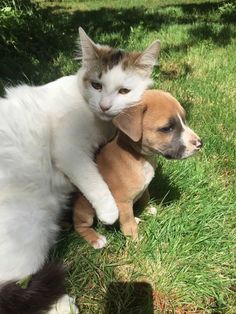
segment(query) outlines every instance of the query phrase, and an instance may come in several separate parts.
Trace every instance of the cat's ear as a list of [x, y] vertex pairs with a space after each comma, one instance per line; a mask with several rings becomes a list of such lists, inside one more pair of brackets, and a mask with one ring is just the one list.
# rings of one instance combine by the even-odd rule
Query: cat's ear
[[78, 59], [82, 59], [83, 62], [94, 60], [96, 60], [98, 57], [98, 52], [99, 48], [89, 37], [83, 29], [82, 27], [79, 27], [79, 32], [80, 46]]
[[148, 70], [147, 71], [149, 75], [152, 70], [157, 61], [160, 51], [160, 41], [158, 40], [156, 40], [147, 48], [143, 51], [137, 59], [135, 63], [140, 67], [146, 70]]
[[113, 122], [116, 127], [124, 133], [135, 142], [137, 142], [141, 139], [142, 135], [143, 125], [143, 119], [144, 113], [147, 107], [141, 104], [140, 104], [135, 106], [128, 108], [124, 110], [117, 116], [113, 119]]

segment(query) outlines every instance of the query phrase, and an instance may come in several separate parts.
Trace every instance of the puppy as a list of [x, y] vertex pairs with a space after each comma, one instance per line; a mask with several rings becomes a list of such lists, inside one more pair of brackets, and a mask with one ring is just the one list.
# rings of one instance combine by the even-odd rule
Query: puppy
[[[168, 93], [157, 90], [147, 90], [144, 94], [141, 102], [137, 105], [127, 109], [117, 116], [113, 121], [118, 130], [118, 132], [114, 139], [103, 147], [98, 153], [96, 157], [97, 166], [101, 174], [108, 185], [113, 195], [119, 209], [119, 220], [121, 229], [124, 235], [129, 236], [136, 240], [138, 233], [138, 227], [133, 212], [133, 205], [137, 200], [141, 201], [143, 205], [147, 203], [149, 199], [148, 186], [154, 176], [155, 168], [155, 155], [159, 154], [169, 159], [181, 159], [189, 157], [199, 150], [202, 146], [202, 142], [196, 134], [186, 125], [185, 112], [177, 100]], [[74, 206], [74, 227], [76, 231], [96, 249], [106, 246], [106, 238], [98, 234], [92, 227], [94, 217], [95, 213], [93, 208], [84, 196], [80, 195], [77, 199]]]

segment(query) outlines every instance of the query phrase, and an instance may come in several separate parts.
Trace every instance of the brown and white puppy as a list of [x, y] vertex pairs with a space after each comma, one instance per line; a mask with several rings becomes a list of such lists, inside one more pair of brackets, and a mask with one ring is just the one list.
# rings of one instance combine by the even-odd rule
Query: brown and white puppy
[[[113, 120], [119, 131], [113, 140], [104, 146], [97, 155], [96, 160], [99, 170], [110, 189], [113, 195], [119, 209], [119, 222], [124, 235], [131, 236], [134, 240], [138, 235], [138, 230], [136, 221], [133, 212], [133, 204], [138, 200], [145, 204], [149, 201], [148, 185], [154, 176], [155, 168], [155, 155], [160, 154], [169, 159], [181, 159], [186, 158], [192, 155], [202, 147], [202, 143], [198, 136], [187, 126], [185, 118], [185, 112], [178, 101], [168, 93], [157, 90], [149, 90], [144, 93], [141, 103], [125, 110]], [[106, 238], [98, 234], [92, 227], [95, 212], [87, 199], [80, 195], [75, 202], [74, 211], [74, 227], [77, 232], [95, 248], [103, 248], [106, 244]]]

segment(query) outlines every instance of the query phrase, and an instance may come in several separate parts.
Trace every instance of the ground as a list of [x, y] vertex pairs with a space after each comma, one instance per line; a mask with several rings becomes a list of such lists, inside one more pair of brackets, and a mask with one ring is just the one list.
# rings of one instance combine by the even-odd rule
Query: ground
[[236, 237], [235, 226], [236, 188], [235, 175], [236, 161], [235, 101], [236, 97], [235, 78], [236, 69], [235, 8], [234, 1], [154, 0], [110, 1], [106, 0], [32, 1], [26, 0], [16, 1], [5, 0], [0, 3], [0, 92], [3, 93], [3, 85], [25, 82], [32, 84], [41, 84], [76, 71], [79, 65], [73, 58], [76, 54], [77, 26], [82, 26], [95, 41], [131, 50], [141, 50], [157, 38], [162, 42], [161, 58], [153, 73], [155, 87], [171, 92], [187, 110], [189, 124], [204, 140], [204, 149], [195, 157], [182, 161], [166, 161], [161, 156], [157, 158], [158, 168], [155, 179], [151, 185], [152, 203], [158, 210], [155, 217], [144, 211], [140, 215], [140, 238], [137, 243], [124, 238], [119, 230], [98, 225], [98, 230], [108, 237], [109, 245], [99, 252], [91, 248], [71, 230], [62, 233], [56, 249], [52, 253], [52, 259], [62, 259], [69, 267], [67, 291], [76, 298], [81, 313], [131, 314], [172, 313], [236, 313], [235, 253]]

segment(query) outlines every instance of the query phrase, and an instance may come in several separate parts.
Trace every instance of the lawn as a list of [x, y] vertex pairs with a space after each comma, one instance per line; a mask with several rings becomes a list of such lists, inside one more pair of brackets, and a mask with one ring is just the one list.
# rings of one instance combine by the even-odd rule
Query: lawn
[[78, 26], [82, 26], [95, 41], [132, 50], [140, 50], [156, 39], [160, 39], [162, 43], [161, 57], [153, 75], [155, 87], [171, 92], [186, 109], [190, 126], [200, 135], [204, 142], [204, 149], [197, 155], [185, 161], [166, 161], [161, 156], [157, 158], [158, 169], [154, 181], [151, 185], [152, 204], [157, 207], [157, 214], [154, 218], [144, 210], [140, 215], [140, 238], [137, 243], [124, 238], [119, 230], [98, 225], [98, 230], [108, 237], [109, 245], [99, 252], [91, 248], [71, 230], [63, 232], [51, 258], [63, 260], [69, 267], [67, 291], [75, 297], [81, 313], [112, 314], [193, 313], [236, 313], [236, 262], [235, 258], [236, 236], [236, 174], [236, 88], [235, 84], [236, 72], [236, 6], [234, 1], [152, 0], [110, 1], [106, 0], [32, 1], [27, 0], [15, 1], [5, 0], [0, 5], [0, 93], [3, 93], [3, 86], [26, 82], [30, 84], [41, 84], [76, 71], [79, 65], [74, 59]]

